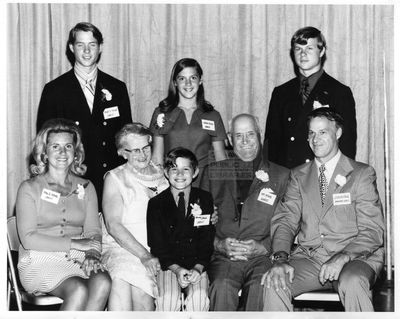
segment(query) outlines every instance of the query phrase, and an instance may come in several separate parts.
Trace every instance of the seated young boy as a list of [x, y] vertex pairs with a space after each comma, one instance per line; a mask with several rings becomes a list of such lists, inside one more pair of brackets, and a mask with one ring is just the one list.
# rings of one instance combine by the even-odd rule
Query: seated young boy
[[181, 307], [181, 293], [183, 288], [185, 295], [185, 300], [182, 309], [186, 311], [208, 311], [209, 307], [208, 291], [209, 281], [205, 270], [213, 251], [214, 227], [210, 222], [210, 217], [213, 212], [213, 201], [210, 193], [191, 186], [193, 180], [199, 172], [197, 159], [192, 152], [184, 148], [179, 147], [172, 150], [167, 154], [164, 166], [165, 175], [169, 181], [171, 187], [149, 200], [147, 212], [147, 228], [148, 244], [153, 255], [159, 258], [162, 270], [157, 277], [159, 293], [156, 299], [156, 311], [179, 311]]

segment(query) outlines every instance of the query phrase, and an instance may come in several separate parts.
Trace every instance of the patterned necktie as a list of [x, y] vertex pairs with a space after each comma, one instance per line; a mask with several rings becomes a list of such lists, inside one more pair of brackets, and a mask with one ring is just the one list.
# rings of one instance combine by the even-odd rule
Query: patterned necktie
[[327, 191], [328, 186], [327, 179], [324, 173], [326, 169], [325, 165], [323, 163], [319, 168], [319, 184], [321, 200], [322, 206], [324, 206], [325, 200], [325, 198]]
[[93, 84], [93, 79], [88, 79], [86, 82], [85, 86], [92, 95], [94, 96], [95, 92]]
[[307, 100], [309, 96], [309, 83], [307, 78], [304, 78], [301, 82], [300, 92], [302, 99], [302, 100], [303, 106]]
[[181, 215], [185, 216], [185, 207], [184, 192], [181, 192], [177, 195], [179, 196], [178, 201], [178, 210], [183, 214]]

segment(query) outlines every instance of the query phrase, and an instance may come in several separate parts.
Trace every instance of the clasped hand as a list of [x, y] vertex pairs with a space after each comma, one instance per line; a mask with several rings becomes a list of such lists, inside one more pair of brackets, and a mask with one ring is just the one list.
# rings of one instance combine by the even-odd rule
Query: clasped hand
[[176, 275], [178, 280], [179, 285], [183, 288], [185, 288], [190, 284], [194, 284], [198, 282], [200, 280], [201, 276], [200, 272], [198, 270], [194, 269], [189, 270], [182, 267], [179, 267], [175, 272]]
[[253, 257], [266, 254], [267, 252], [266, 248], [259, 242], [252, 239], [246, 240], [240, 240], [233, 238], [228, 238], [221, 240], [218, 245], [219, 251], [225, 254], [230, 260], [235, 261], [246, 261]]

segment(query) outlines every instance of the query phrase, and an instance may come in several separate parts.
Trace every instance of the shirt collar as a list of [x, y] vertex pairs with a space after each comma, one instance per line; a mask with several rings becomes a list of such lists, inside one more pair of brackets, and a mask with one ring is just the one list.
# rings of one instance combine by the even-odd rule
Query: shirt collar
[[91, 80], [94, 82], [96, 81], [98, 72], [98, 68], [97, 66], [89, 73], [86, 72], [84, 68], [79, 65], [80, 64], [75, 63], [74, 68], [74, 72], [80, 82], [82, 82], [86, 83], [87, 80]]
[[321, 66], [320, 70], [319, 70], [308, 77], [305, 77], [305, 76], [301, 74], [299, 75], [300, 83], [305, 79], [307, 78], [308, 79], [309, 87], [308, 91], [311, 92], [315, 86], [317, 82], [322, 75], [324, 71], [322, 67]]
[[187, 206], [188, 204], [190, 195], [191, 187], [189, 187], [183, 190], [177, 190], [171, 187], [170, 188], [171, 192], [173, 196], [175, 203], [178, 204], [179, 197], [179, 193], [182, 192], [184, 192], [185, 205]]
[[[332, 176], [338, 162], [342, 153], [340, 152], [342, 151], [338, 150], [337, 154], [331, 159], [325, 163], [324, 164], [326, 169], [325, 171], [325, 175], [327, 178], [329, 184], [330, 179]], [[319, 167], [323, 164], [320, 162], [316, 159], [314, 159], [318, 169], [318, 176], [319, 174]]]

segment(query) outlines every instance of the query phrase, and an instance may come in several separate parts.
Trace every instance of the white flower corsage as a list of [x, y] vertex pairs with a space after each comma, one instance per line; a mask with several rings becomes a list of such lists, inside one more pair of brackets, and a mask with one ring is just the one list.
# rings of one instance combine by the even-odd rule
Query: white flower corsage
[[342, 187], [343, 186], [345, 185], [347, 181], [346, 177], [339, 174], [335, 177], [335, 183]]
[[85, 186], [82, 184], [77, 184], [77, 191], [76, 189], [78, 199], [83, 199], [85, 194]]
[[104, 88], [104, 89], [101, 90], [106, 100], [109, 101], [112, 99], [112, 95], [108, 90]]
[[329, 109], [329, 104], [325, 105], [321, 104], [318, 100], [315, 100], [313, 103], [313, 108], [314, 110], [322, 107], [328, 107]]
[[194, 204], [190, 204], [191, 208], [192, 208], [191, 210], [191, 214], [193, 217], [200, 216], [202, 214], [202, 210], [200, 206], [198, 205], [200, 204], [195, 203]]
[[269, 181], [269, 177], [268, 173], [262, 170], [259, 170], [255, 172], [255, 176], [260, 180], [263, 182], [267, 182]]
[[165, 122], [165, 115], [164, 113], [160, 113], [157, 117], [156, 123], [156, 127], [158, 128], [162, 128], [164, 126]]

